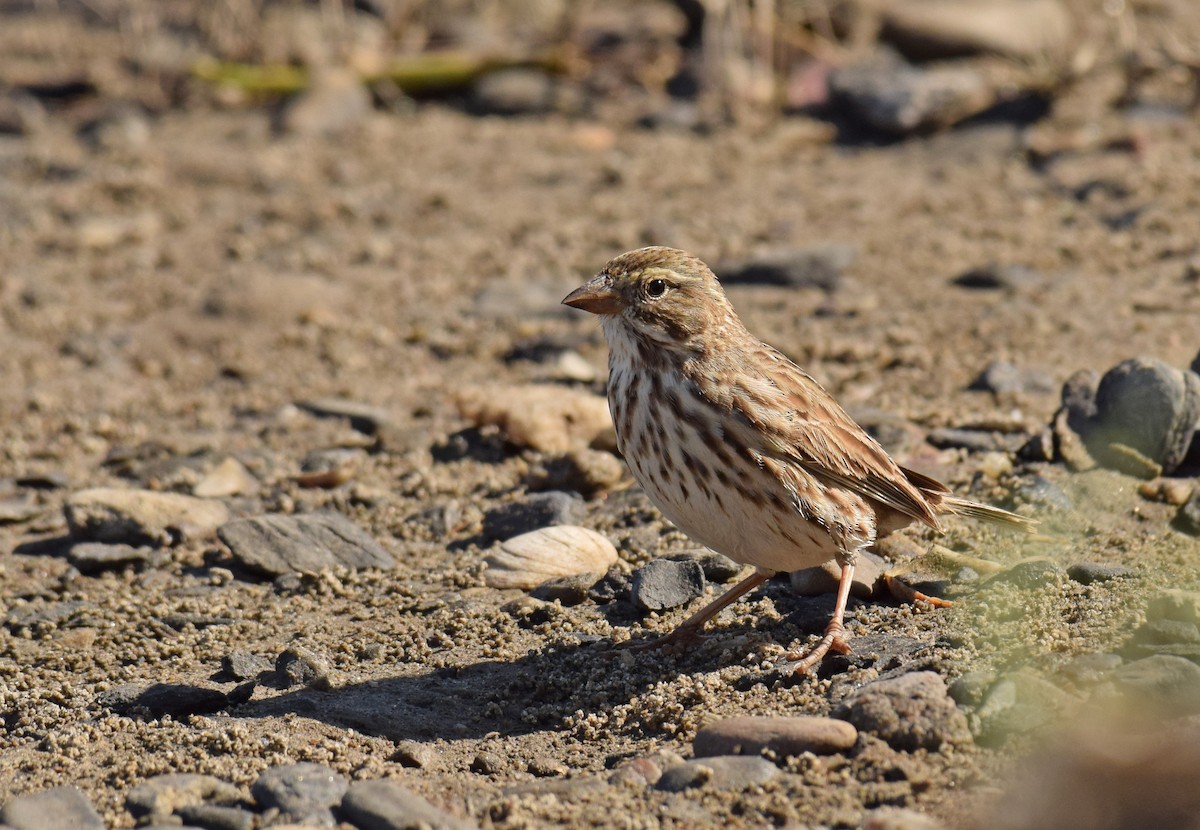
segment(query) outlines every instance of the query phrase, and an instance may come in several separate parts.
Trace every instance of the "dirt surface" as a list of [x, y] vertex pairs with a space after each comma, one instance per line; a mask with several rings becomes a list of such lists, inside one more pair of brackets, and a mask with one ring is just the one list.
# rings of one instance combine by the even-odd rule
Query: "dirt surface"
[[[782, 775], [756, 787], [669, 792], [608, 776], [628, 759], [688, 757], [698, 727], [732, 715], [827, 715], [850, 693], [898, 665], [956, 678], [1032, 672], [1066, 695], [1055, 718], [1069, 721], [1096, 692], [1072, 670], [1081, 655], [1122, 653], [1160, 587], [1199, 588], [1197, 540], [1171, 527], [1176, 508], [1138, 495], [1138, 479], [1110, 471], [1072, 472], [1062, 463], [1012, 463], [1013, 450], [1053, 418], [1066, 377], [1142, 354], [1185, 368], [1200, 350], [1197, 220], [1200, 210], [1200, 134], [1192, 114], [1155, 117], [1111, 108], [1081, 119], [1071, 102], [1092, 100], [1086, 86], [1058, 103], [1037, 129], [1096, 130], [1122, 140], [1087, 142], [1032, 164], [1025, 126], [993, 120], [906, 141], [852, 146], [815, 140], [808, 118], [702, 132], [640, 129], [628, 121], [573, 115], [490, 119], [435, 101], [401, 112], [374, 109], [337, 137], [275, 132], [269, 107], [218, 105], [200, 92], [147, 115], [102, 88], [0, 137], [0, 480], [4, 497], [34, 508], [0, 528], [0, 802], [65, 782], [79, 786], [111, 826], [133, 826], [123, 799], [134, 784], [165, 772], [206, 772], [245, 791], [265, 768], [295, 761], [318, 761], [353, 779], [393, 778], [443, 808], [487, 827], [857, 826], [882, 806], [909, 807], [952, 826], [1005, 785], [1004, 771], [1047, 734], [1015, 724], [939, 750], [900, 751], [865, 733], [854, 753], [779, 759]], [[1042, 516], [1046, 539], [1034, 543], [959, 521], [942, 538], [908, 533], [922, 549], [936, 543], [1002, 565], [1042, 556], [1056, 564], [1029, 581], [976, 579], [954, 571], [939, 587], [958, 602], [948, 610], [879, 599], [854, 603], [849, 622], [859, 656], [907, 643], [897, 662], [833, 661], [816, 677], [790, 678], [774, 667], [785, 649], [820, 632], [829, 599], [796, 597], [783, 577], [721, 615], [706, 643], [680, 656], [615, 650], [612, 645], [664, 632], [700, 605], [644, 614], [624, 598], [548, 604], [484, 585], [483, 512], [545, 485], [552, 458], [460, 416], [461, 391], [536, 383], [602, 393], [606, 351], [596, 321], [558, 302], [615, 254], [650, 243], [677, 245], [715, 263], [834, 242], [857, 250], [834, 290], [739, 284], [728, 291], [749, 329], [791, 356], [883, 434], [897, 457], [973, 496]], [[85, 574], [71, 564], [64, 501], [88, 487], [138, 488], [186, 493], [229, 456], [249, 470], [257, 486], [220, 499], [233, 517], [336, 510], [394, 554], [395, 567], [268, 578], [247, 570], [211, 533], [156, 547], [143, 564]], [[232, 691], [221, 660], [238, 651], [275, 659], [297, 645], [326, 663], [325, 680], [309, 687], [264, 681], [216, 711], [161, 714], [112, 705], [111, 691], [138, 682]], [[628, 476], [589, 495], [581, 523], [612, 539], [624, 574], [690, 543], [659, 516]], [[34, 54], [73, 42], [98, 65], [115, 65], [126, 47], [105, 24], [66, 14], [14, 18], [0, 52], [0, 73], [31, 74]], [[362, 402], [390, 415], [375, 435], [298, 405], [323, 398]], [[1004, 452], [936, 448], [923, 438], [938, 427], [995, 427]], [[996, 359], [1050, 380], [1020, 392], [970, 391], [971, 382]], [[964, 288], [953, 278], [989, 263], [1028, 266], [1033, 279], [1000, 291]], [[337, 449], [348, 471], [337, 486], [307, 487], [296, 479], [309, 455]], [[556, 363], [520, 357], [578, 351], [598, 379], [567, 380]], [[1064, 572], [1080, 562], [1129, 566], [1129, 575], [1084, 585]], [[1019, 497], [1033, 480], [1066, 498], [1049, 507]], [[417, 767], [408, 740], [431, 751]]]

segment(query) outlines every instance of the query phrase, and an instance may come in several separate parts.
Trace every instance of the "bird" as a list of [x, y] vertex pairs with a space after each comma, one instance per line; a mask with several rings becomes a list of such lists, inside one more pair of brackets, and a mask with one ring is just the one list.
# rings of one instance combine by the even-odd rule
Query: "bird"
[[916, 522], [940, 532], [945, 515], [965, 516], [1033, 532], [1035, 522], [1011, 512], [956, 496], [940, 481], [899, 465], [815, 380], [781, 352], [755, 338], [742, 323], [712, 270], [700, 259], [675, 247], [651, 246], [613, 257], [598, 274], [565, 297], [562, 304], [597, 315], [609, 350], [607, 397], [620, 452], [641, 488], [661, 513], [694, 541], [756, 570], [648, 647], [656, 648], [696, 641], [707, 621], [773, 576], [836, 560], [841, 570], [834, 610], [822, 637], [808, 649], [786, 655], [796, 673], [806, 673], [830, 652], [849, 653], [843, 618], [859, 553], [890, 533]]

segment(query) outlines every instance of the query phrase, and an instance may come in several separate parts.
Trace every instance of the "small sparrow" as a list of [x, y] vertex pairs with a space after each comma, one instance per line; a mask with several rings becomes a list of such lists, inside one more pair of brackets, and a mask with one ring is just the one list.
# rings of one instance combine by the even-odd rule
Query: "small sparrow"
[[898, 465], [870, 435], [849, 417], [828, 392], [781, 353], [752, 336], [740, 321], [712, 271], [698, 258], [671, 247], [648, 247], [621, 255], [562, 302], [598, 315], [609, 347], [608, 399], [620, 450], [640, 485], [662, 513], [695, 541], [757, 570], [649, 647], [695, 639], [707, 620], [778, 572], [790, 572], [835, 559], [842, 566], [835, 609], [823, 637], [809, 651], [787, 655], [801, 674], [819, 662], [830, 650], [846, 654], [843, 620], [857, 554], [884, 536], [917, 520], [939, 531], [941, 514], [958, 514], [1031, 530], [1034, 522], [1014, 514], [952, 495], [944, 484]]

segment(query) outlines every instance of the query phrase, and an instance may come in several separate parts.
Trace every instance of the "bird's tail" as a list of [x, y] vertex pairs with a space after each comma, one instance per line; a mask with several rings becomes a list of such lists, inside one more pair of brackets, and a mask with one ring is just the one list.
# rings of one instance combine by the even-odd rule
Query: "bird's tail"
[[949, 513], [968, 517], [1007, 527], [1018, 529], [1028, 533], [1036, 533], [1038, 524], [1035, 520], [1027, 518], [1003, 509], [947, 494], [942, 497], [942, 504]]

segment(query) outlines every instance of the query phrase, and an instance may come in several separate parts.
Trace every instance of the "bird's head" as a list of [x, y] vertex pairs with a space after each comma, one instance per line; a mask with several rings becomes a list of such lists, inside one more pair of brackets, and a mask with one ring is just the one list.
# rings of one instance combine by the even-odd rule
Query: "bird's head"
[[686, 347], [710, 327], [736, 319], [714, 274], [701, 260], [681, 250], [665, 247], [648, 247], [626, 253], [611, 260], [599, 274], [567, 296], [562, 303], [602, 316], [606, 331], [616, 323], [630, 333], [669, 347]]

